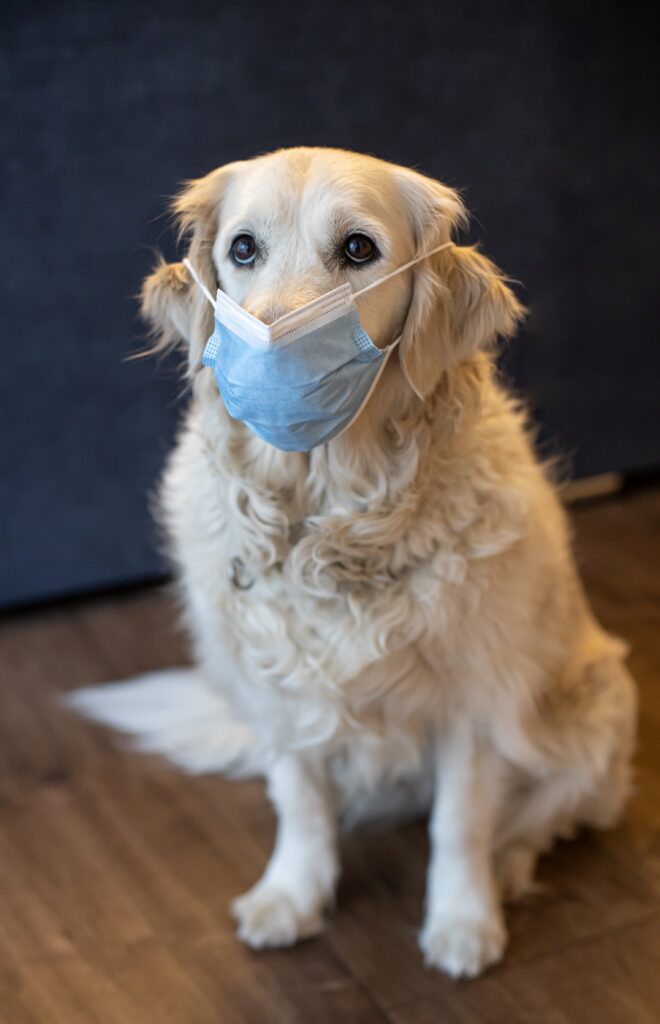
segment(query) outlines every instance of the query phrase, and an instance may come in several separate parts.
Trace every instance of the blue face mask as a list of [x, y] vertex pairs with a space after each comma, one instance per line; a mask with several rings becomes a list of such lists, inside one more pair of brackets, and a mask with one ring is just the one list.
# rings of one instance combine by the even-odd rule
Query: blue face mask
[[347, 283], [267, 325], [249, 313], [218, 288], [215, 302], [188, 259], [183, 262], [215, 309], [215, 328], [203, 353], [203, 364], [213, 369], [218, 387], [230, 416], [242, 421], [263, 440], [284, 451], [308, 451], [337, 436], [349, 427], [365, 406], [399, 338], [385, 349], [376, 347], [361, 325], [355, 299], [429, 256], [454, 244], [448, 242], [420, 256], [355, 293]]

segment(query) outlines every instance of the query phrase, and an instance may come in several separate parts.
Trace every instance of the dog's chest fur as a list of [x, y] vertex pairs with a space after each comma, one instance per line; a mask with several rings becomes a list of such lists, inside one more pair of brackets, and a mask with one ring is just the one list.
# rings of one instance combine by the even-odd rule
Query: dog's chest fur
[[[413, 454], [407, 454], [408, 469], [392, 461], [371, 469], [389, 481], [379, 500], [360, 506], [360, 495], [345, 493], [342, 508], [332, 479], [318, 471], [312, 482], [306, 457], [283, 457], [264, 448], [264, 466], [233, 459], [224, 420], [219, 422], [194, 405], [165, 475], [162, 497], [163, 513], [182, 580], [186, 616], [199, 660], [206, 665], [227, 665], [226, 678], [220, 681], [243, 717], [264, 728], [275, 742], [280, 731], [291, 743], [332, 742], [354, 726], [364, 738], [418, 732], [428, 726], [429, 686], [440, 693], [438, 662], [430, 668], [423, 654], [426, 645], [457, 635], [457, 623], [476, 599], [472, 563], [514, 544], [520, 535], [521, 516], [515, 500], [506, 507], [471, 482], [479, 478], [467, 468], [453, 481], [447, 464], [410, 465]], [[392, 496], [391, 477], [401, 476], [397, 495]]]

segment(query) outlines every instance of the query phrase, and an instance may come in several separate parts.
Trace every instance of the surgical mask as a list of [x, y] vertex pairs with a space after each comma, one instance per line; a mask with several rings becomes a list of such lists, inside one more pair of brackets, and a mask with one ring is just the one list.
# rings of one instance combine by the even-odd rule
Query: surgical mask
[[306, 452], [338, 436], [352, 424], [364, 408], [401, 336], [384, 349], [377, 348], [361, 324], [355, 299], [430, 256], [453, 245], [449, 241], [416, 258], [354, 293], [348, 282], [266, 325], [218, 289], [215, 301], [187, 257], [183, 262], [215, 310], [215, 328], [203, 352], [203, 364], [212, 368], [229, 415], [244, 422], [258, 436], [280, 450]]

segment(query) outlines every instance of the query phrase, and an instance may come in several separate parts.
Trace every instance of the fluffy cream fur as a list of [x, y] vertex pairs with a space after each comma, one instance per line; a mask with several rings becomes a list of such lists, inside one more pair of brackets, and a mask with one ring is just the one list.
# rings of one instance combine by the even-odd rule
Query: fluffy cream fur
[[[505, 941], [500, 899], [519, 895], [530, 882], [538, 853], [579, 823], [610, 825], [619, 813], [628, 790], [635, 715], [635, 690], [623, 665], [624, 645], [601, 630], [589, 610], [574, 566], [564, 511], [531, 446], [523, 412], [497, 381], [492, 352], [496, 337], [512, 333], [523, 311], [498, 269], [474, 248], [454, 246], [359, 299], [362, 322], [381, 347], [402, 332], [401, 344], [364, 411], [347, 433], [306, 455], [276, 451], [229, 417], [200, 353], [212, 328], [212, 310], [180, 264], [161, 264], [144, 284], [143, 309], [165, 345], [184, 338], [189, 351], [190, 407], [163, 481], [161, 505], [198, 668], [77, 694], [72, 701], [92, 716], [130, 730], [189, 769], [264, 773], [279, 820], [277, 844], [265, 876], [234, 907], [241, 937], [255, 947], [289, 943], [319, 930], [339, 873], [335, 822], [432, 806], [427, 908], [421, 943], [427, 961], [457, 975], [473, 975], [501, 956]], [[449, 238], [466, 214], [456, 192], [415, 172], [356, 154], [301, 147], [230, 165], [188, 184], [174, 204], [191, 258], [212, 292], [219, 285], [254, 314], [269, 321], [349, 279], [356, 289]], [[383, 259], [350, 273], [329, 258], [333, 245], [354, 230], [375, 238]], [[227, 256], [233, 236], [248, 229], [260, 239], [268, 256], [251, 270], [234, 266]], [[227, 568], [238, 556], [250, 589], [234, 587]]]

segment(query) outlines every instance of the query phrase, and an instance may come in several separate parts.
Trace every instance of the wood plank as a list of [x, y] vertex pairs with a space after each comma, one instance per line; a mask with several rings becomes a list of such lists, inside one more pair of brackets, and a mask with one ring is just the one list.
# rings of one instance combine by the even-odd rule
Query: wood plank
[[[411, 997], [416, 993], [435, 993], [439, 998], [454, 985], [437, 972], [424, 968], [416, 937], [422, 919], [427, 843], [421, 824], [368, 840], [357, 835], [343, 852], [344, 878], [337, 912], [326, 939], [368, 990], [378, 990], [380, 1005], [386, 1009]], [[538, 876], [540, 891], [506, 913], [510, 937], [509, 947], [500, 971], [550, 952], [560, 950], [569, 942], [590, 937], [644, 917], [658, 897], [650, 881], [628, 863], [624, 864], [598, 838], [586, 835], [571, 843], [561, 843], [554, 853], [542, 860]]]
[[457, 985], [441, 999], [425, 997], [394, 1008], [389, 1015], [395, 1024], [437, 1024], [438, 1019], [447, 1024], [576, 1024], [586, 1022], [597, 1024], [657, 1024], [660, 1004], [660, 915], [594, 938], [590, 941], [571, 944], [558, 952], [500, 974], [496, 971], [474, 982]]
[[259, 954], [244, 949], [235, 938], [227, 903], [257, 878], [269, 855], [275, 826], [261, 784], [182, 776], [158, 759], [131, 753], [117, 736], [77, 720], [57, 706], [55, 696], [68, 689], [187, 661], [187, 651], [170, 600], [159, 590], [11, 617], [0, 628], [0, 1017], [1, 1024], [123, 1024], [291, 1021], [423, 1022], [570, 1024], [645, 1024], [657, 1018], [660, 932], [660, 488], [651, 488], [575, 507], [576, 541], [589, 593], [603, 622], [632, 642], [630, 664], [642, 693], [638, 784], [622, 827], [561, 846], [541, 863], [542, 892], [508, 914], [512, 945], [503, 964], [478, 981], [458, 984], [424, 968], [415, 940], [422, 914], [427, 845], [424, 823], [345, 837], [338, 910], [325, 935], [294, 950]]
[[[121, 1022], [268, 1021], [274, 1004], [285, 1021], [335, 1021], [340, 1014], [370, 1024], [385, 1018], [322, 943], [310, 943], [292, 952], [257, 956], [236, 942], [228, 902], [256, 880], [272, 843], [273, 823], [261, 786], [184, 777], [158, 759], [126, 752], [120, 739], [72, 717], [55, 703], [55, 695], [70, 687], [138, 670], [134, 658], [141, 642], [118, 644], [114, 658], [98, 642], [99, 632], [108, 627], [108, 636], [143, 636], [152, 615], [159, 652], [167, 664], [171, 653], [163, 626], [170, 620], [161, 597], [152, 594], [63, 614], [51, 613], [13, 623], [0, 633], [0, 661], [12, 683], [0, 687], [0, 763], [5, 783], [0, 811], [0, 1020], [10, 1022]], [[138, 668], [155, 667], [148, 657]]]

